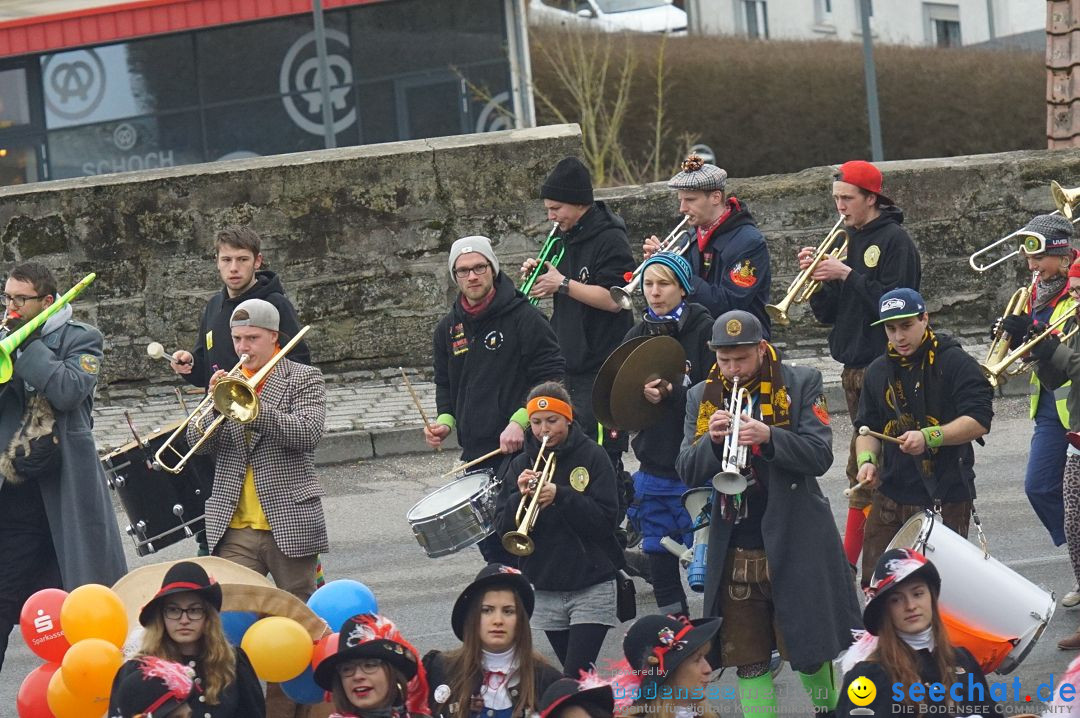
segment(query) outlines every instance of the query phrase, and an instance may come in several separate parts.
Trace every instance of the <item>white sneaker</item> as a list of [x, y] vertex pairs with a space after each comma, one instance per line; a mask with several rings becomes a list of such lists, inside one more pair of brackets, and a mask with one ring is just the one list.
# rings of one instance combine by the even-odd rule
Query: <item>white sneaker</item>
[[1080, 605], [1080, 582], [1074, 586], [1074, 589], [1065, 594], [1061, 600], [1061, 604], [1063, 607], [1070, 608]]

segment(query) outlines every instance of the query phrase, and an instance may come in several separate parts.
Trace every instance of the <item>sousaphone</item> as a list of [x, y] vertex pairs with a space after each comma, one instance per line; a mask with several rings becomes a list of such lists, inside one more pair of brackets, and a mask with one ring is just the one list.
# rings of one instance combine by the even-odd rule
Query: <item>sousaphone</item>
[[686, 371], [686, 354], [680, 343], [670, 336], [634, 337], [616, 348], [603, 364], [593, 386], [592, 398], [594, 414], [603, 426], [628, 431], [639, 431], [654, 425], [664, 414], [667, 408], [663, 403], [653, 404], [644, 399], [643, 388], [646, 383], [661, 377], [674, 386], [680, 386]]

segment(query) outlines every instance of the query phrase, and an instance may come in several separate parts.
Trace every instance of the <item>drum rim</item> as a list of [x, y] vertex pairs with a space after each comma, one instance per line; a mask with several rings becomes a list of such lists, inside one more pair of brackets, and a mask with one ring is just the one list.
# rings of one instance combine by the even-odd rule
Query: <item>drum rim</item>
[[405, 515], [410, 524], [422, 517], [413, 517], [414, 511], [423, 504], [437, 495], [453, 487], [459, 486], [463, 481], [484, 478], [474, 490], [462, 496], [458, 502], [437, 513], [428, 514], [423, 518], [434, 518], [444, 514], [446, 510], [456, 509], [470, 502], [479, 489], [483, 489], [485, 484], [491, 483], [491, 474], [481, 471], [468, 473], [441, 486], [428, 493], [411, 506]]

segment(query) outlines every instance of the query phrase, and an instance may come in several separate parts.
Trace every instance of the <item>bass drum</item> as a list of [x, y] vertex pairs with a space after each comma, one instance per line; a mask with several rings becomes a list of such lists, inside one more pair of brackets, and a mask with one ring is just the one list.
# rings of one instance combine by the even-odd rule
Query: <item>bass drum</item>
[[407, 518], [417, 540], [428, 556], [434, 558], [454, 553], [477, 543], [493, 532], [498, 484], [486, 470], [467, 474], [425, 496], [408, 511]]
[[934, 563], [942, 579], [939, 606], [951, 640], [969, 650], [986, 672], [1010, 673], [1024, 660], [1040, 637], [1055, 611], [1056, 603], [1053, 592], [1043, 589], [996, 559], [984, 554], [982, 550], [949, 528], [930, 510], [909, 518], [887, 548], [909, 548], [920, 552]]

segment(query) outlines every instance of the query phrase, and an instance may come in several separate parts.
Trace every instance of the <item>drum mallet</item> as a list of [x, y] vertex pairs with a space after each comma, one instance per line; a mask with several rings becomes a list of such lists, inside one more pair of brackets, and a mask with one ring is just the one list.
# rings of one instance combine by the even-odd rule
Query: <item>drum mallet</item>
[[443, 474], [440, 478], [445, 478], [465, 470], [503, 453], [501, 448], [492, 451], [482, 456], [456, 467], [450, 471]]
[[[434, 426], [429, 420], [423, 408], [419, 398], [408, 379], [403, 367], [398, 367], [405, 385], [420, 415], [425, 426], [430, 429]], [[437, 452], [441, 452], [442, 448], [441, 445], [435, 448]]]
[[899, 438], [893, 437], [878, 432], [872, 431], [868, 426], [863, 426], [859, 428], [858, 432], [860, 436], [869, 436], [885, 441], [897, 444], [902, 444], [903, 442]]
[[864, 482], [859, 482], [853, 487], [849, 487], [843, 490], [843, 494], [845, 498], [849, 497], [858, 489], [868, 485], [870, 481]]
[[187, 365], [192, 363], [189, 361], [182, 361], [176, 360], [170, 355], [166, 354], [163, 345], [158, 342], [152, 342], [147, 345], [147, 353], [150, 358], [157, 359], [163, 359], [181, 365]]

